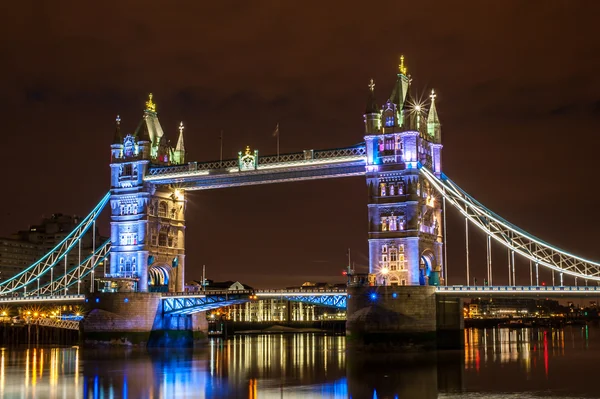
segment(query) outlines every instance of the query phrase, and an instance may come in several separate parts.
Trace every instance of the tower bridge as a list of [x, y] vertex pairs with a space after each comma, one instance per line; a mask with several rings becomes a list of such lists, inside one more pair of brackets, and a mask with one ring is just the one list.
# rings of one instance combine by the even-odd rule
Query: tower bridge
[[[411, 340], [441, 331], [451, 331], [458, 337], [462, 326], [462, 311], [459, 297], [474, 295], [568, 295], [572, 294], [595, 295], [598, 289], [586, 283], [600, 281], [600, 264], [564, 251], [524, 231], [488, 209], [443, 174], [441, 125], [436, 108], [436, 95], [432, 89], [428, 104], [413, 99], [407, 68], [402, 57], [394, 86], [381, 107], [377, 104], [373, 79], [368, 86], [362, 143], [358, 134], [337, 149], [312, 149], [291, 153], [264, 156], [250, 146], [239, 151], [237, 159], [202, 162], [186, 160], [183, 123], [178, 126], [176, 146], [170, 146], [159, 120], [156, 104], [151, 94], [135, 130], [124, 131], [118, 116], [110, 153], [110, 191], [72, 233], [41, 259], [17, 275], [0, 282], [0, 302], [7, 301], [16, 293], [23, 299], [40, 301], [85, 294], [92, 309], [86, 320], [88, 331], [97, 338], [133, 334], [194, 330], [199, 322], [195, 315], [207, 309], [259, 297], [282, 296], [288, 299], [348, 309], [348, 332], [356, 337], [392, 335], [399, 340]], [[183, 293], [186, 259], [185, 249], [186, 191], [364, 175], [367, 186], [369, 273], [361, 277], [348, 270], [349, 284], [347, 292], [259, 292], [191, 295]], [[453, 208], [465, 219], [466, 285], [461, 287], [448, 286], [446, 252], [446, 213]], [[487, 279], [489, 286], [472, 288], [469, 263], [469, 227], [474, 227], [486, 235]], [[95, 230], [97, 218], [107, 204], [110, 212], [110, 241], [94, 244], [92, 255], [82, 259], [78, 244], [89, 229]], [[492, 243], [506, 247], [508, 256], [508, 284], [495, 285], [491, 257]], [[530, 275], [530, 286], [516, 286], [516, 256], [530, 261], [530, 269], [521, 271]], [[539, 268], [558, 273], [560, 282], [552, 287], [540, 287]], [[564, 276], [574, 277], [575, 287], [564, 287]], [[88, 275], [94, 283], [89, 287], [82, 287], [82, 279]], [[105, 273], [95, 274], [101, 263]], [[67, 265], [74, 259], [77, 266]]]

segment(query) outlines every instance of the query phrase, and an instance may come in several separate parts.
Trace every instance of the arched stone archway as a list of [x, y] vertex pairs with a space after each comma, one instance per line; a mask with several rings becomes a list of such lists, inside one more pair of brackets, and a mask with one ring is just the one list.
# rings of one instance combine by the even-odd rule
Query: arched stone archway
[[154, 265], [148, 268], [148, 292], [169, 292], [169, 284], [171, 280], [172, 267], [167, 265]]
[[425, 250], [421, 255], [420, 259], [419, 274], [419, 285], [430, 285], [429, 280], [431, 275], [434, 270], [435, 260], [435, 256], [431, 250]]

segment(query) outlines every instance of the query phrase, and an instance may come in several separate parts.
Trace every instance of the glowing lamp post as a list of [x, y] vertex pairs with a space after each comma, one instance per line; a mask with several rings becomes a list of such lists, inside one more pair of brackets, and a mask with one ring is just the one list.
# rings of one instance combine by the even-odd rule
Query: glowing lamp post
[[381, 273], [383, 277], [383, 284], [384, 286], [387, 285], [386, 282], [387, 276], [389, 272], [389, 269], [387, 267], [383, 267], [381, 270]]

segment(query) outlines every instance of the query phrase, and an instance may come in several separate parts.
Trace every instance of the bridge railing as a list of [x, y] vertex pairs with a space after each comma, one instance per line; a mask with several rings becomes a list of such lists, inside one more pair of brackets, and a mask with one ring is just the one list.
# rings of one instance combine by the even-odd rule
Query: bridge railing
[[534, 293], [537, 292], [571, 292], [575, 293], [580, 292], [600, 292], [600, 286], [439, 286], [437, 288], [437, 292], [473, 292], [477, 293], [488, 292], [513, 292], [517, 293], [530, 292]]
[[[315, 150], [305, 150], [301, 152], [262, 156], [258, 156], [258, 169], [262, 166], [281, 165], [299, 165], [305, 163], [317, 162], [337, 159], [342, 160], [346, 159], [366, 156], [366, 147], [360, 144], [355, 146], [335, 149]], [[148, 176], [155, 177], [172, 175], [173, 174], [193, 174], [199, 171], [204, 171], [235, 168], [239, 166], [237, 159], [222, 160], [224, 161], [192, 162], [184, 165], [153, 167], [148, 170]]]
[[255, 293], [260, 296], [262, 294], [279, 294], [283, 295], [288, 294], [324, 294], [345, 295], [347, 290], [341, 289], [268, 289], [266, 290], [256, 290]]
[[9, 295], [0, 297], [0, 303], [18, 303], [35, 302], [39, 302], [74, 301], [80, 301], [85, 300], [85, 295], [81, 294], [65, 295], [46, 295], [48, 296], [26, 295], [20, 294], [15, 296], [13, 295]]
[[208, 296], [215, 295], [213, 296], [222, 295], [237, 295], [252, 294], [255, 292], [252, 290], [208, 290], [206, 291], [197, 291], [177, 292], [173, 292], [163, 293], [162, 296], [164, 298], [181, 297], [204, 296]]

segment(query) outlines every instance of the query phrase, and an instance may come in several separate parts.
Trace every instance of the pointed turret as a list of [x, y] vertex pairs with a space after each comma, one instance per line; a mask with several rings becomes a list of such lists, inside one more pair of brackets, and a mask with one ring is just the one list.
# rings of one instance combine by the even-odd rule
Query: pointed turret
[[179, 133], [179, 137], [175, 149], [173, 150], [172, 163], [179, 164], [183, 164], [185, 161], [185, 156], [184, 137], [183, 132], [184, 134], [184, 126], [182, 121], [178, 127]]
[[364, 118], [365, 126], [365, 130], [367, 134], [379, 134], [381, 125], [381, 115], [379, 111], [377, 106], [374, 92], [375, 84], [373, 79], [371, 79], [369, 85], [369, 95], [368, 99], [365, 113]]
[[116, 122], [115, 133], [113, 139], [113, 144], [122, 144], [123, 142], [123, 138], [121, 134], [120, 127], [121, 118], [118, 114], [116, 118]]
[[407, 73], [407, 68], [404, 63], [404, 57], [402, 54], [400, 58], [399, 70], [396, 83], [390, 97], [390, 101], [397, 105], [397, 107], [400, 111], [402, 109], [406, 100], [407, 93], [409, 88], [410, 80], [409, 76]]
[[120, 124], [121, 120], [119, 115], [117, 115], [116, 120], [115, 134], [114, 135], [113, 142], [111, 145], [111, 157], [113, 160], [121, 158], [123, 154], [123, 138], [121, 134], [120, 128]]
[[428, 135], [432, 138], [435, 143], [441, 143], [441, 126], [437, 112], [435, 101], [436, 95], [434, 90], [432, 89], [430, 97], [431, 99], [431, 104], [428, 115], [427, 120], [427, 129]]

